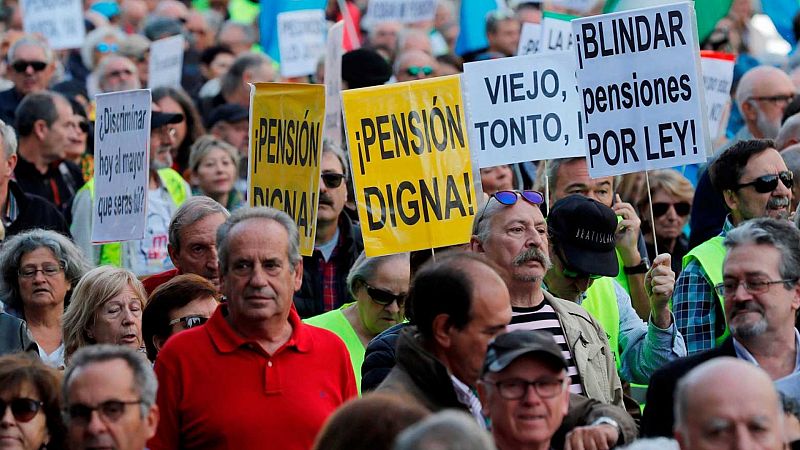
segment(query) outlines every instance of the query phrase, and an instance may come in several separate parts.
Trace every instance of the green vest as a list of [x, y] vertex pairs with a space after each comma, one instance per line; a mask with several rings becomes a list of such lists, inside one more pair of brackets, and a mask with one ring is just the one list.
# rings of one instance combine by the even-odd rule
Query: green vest
[[609, 343], [616, 362], [617, 370], [621, 368], [621, 360], [619, 354], [619, 338], [620, 318], [618, 302], [613, 282], [613, 278], [607, 277], [603, 277], [593, 281], [586, 293], [585, 298], [581, 305], [599, 322], [608, 336]]
[[[158, 169], [158, 174], [163, 184], [176, 206], [180, 206], [187, 198], [186, 190], [184, 188], [184, 180], [177, 172], [169, 168]], [[122, 258], [122, 247], [119, 241], [100, 245], [100, 252], [98, 265], [108, 265], [121, 266]], [[86, 189], [90, 191], [90, 196], [94, 201], [94, 177], [84, 184], [81, 190]]]
[[350, 355], [351, 362], [355, 376], [357, 388], [360, 396], [361, 390], [361, 367], [364, 361], [366, 349], [357, 334], [344, 315], [343, 311], [355, 303], [348, 303], [337, 309], [309, 318], [303, 320], [304, 323], [328, 330], [337, 335], [345, 344]]
[[[723, 313], [722, 320], [725, 320], [724, 311], [724, 302], [716, 293], [715, 286], [723, 281], [723, 266], [726, 250], [723, 244], [724, 237], [720, 236], [715, 236], [696, 247], [684, 256], [682, 260], [682, 267], [685, 268], [693, 260], [697, 260], [707, 275], [707, 281], [712, 285], [712, 295], [716, 298], [719, 303]], [[715, 338], [715, 346], [719, 347], [722, 343], [730, 334], [726, 324], [723, 334]]]

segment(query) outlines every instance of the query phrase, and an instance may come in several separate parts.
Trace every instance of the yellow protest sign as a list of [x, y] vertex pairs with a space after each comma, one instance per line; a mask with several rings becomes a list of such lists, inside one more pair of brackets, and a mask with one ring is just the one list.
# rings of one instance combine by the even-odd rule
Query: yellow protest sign
[[477, 209], [475, 178], [468, 145], [467, 129], [458, 75], [342, 92], [342, 99], [358, 212], [367, 256], [374, 256], [465, 243], [470, 237], [473, 217]]
[[316, 217], [320, 177], [320, 158], [322, 146], [322, 134], [325, 109], [325, 85], [270, 83], [257, 83], [251, 86], [250, 113], [250, 149], [248, 175], [249, 206], [270, 206], [284, 211], [293, 218], [298, 228], [301, 254], [307, 256], [312, 254], [314, 247]]

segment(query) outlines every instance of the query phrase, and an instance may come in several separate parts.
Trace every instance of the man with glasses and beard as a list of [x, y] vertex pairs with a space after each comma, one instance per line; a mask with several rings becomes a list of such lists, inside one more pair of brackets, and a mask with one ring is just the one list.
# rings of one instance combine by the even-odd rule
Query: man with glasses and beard
[[303, 285], [294, 296], [294, 303], [301, 318], [312, 317], [339, 308], [350, 300], [347, 290], [346, 281], [350, 269], [363, 249], [363, 241], [358, 224], [351, 221], [347, 214], [343, 213], [344, 206], [347, 199], [347, 190], [346, 183], [349, 177], [347, 159], [342, 150], [328, 142], [324, 142], [320, 161], [321, 171], [319, 201], [316, 224], [315, 248], [311, 257], [303, 256]]
[[726, 253], [723, 243], [725, 236], [735, 227], [750, 219], [765, 217], [785, 220], [789, 216], [793, 182], [793, 177], [771, 140], [746, 140], [738, 143], [724, 151], [708, 168], [714, 189], [723, 196], [729, 212], [720, 234], [708, 240], [691, 250], [683, 259], [683, 270], [677, 280], [673, 300], [673, 310], [678, 328], [685, 338], [688, 352], [692, 353], [720, 346], [729, 335], [725, 320], [722, 299], [714, 290], [714, 286], [722, 282], [722, 265]]
[[[775, 383], [778, 390], [790, 395], [800, 375], [800, 335], [794, 326], [800, 300], [800, 231], [787, 220], [768, 218], [759, 218], [748, 221], [727, 233], [723, 241], [727, 254], [724, 258], [721, 281], [713, 287], [724, 303], [724, 313], [731, 332], [719, 347], [669, 363], [653, 375], [650, 382], [641, 433], [646, 436], [673, 436], [673, 400], [677, 383], [692, 369], [713, 358], [728, 356], [752, 363], [764, 370]], [[731, 397], [737, 397], [737, 392], [730, 392]]]
[[31, 93], [44, 91], [48, 88], [52, 77], [55, 71], [53, 52], [45, 42], [32, 35], [25, 35], [14, 43], [10, 48], [7, 56], [8, 62], [8, 70], [6, 76], [15, 86], [0, 93], [0, 120], [12, 125], [15, 121], [15, 110], [25, 96]]

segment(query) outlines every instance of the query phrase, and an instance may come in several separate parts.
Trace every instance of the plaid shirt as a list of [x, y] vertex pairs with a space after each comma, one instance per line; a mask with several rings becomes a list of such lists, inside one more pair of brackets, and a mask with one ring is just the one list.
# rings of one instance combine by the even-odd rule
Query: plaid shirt
[[[725, 328], [720, 326], [725, 324], [725, 319], [719, 306], [719, 300], [704, 269], [696, 259], [690, 262], [683, 270], [677, 279], [672, 299], [672, 307], [678, 329], [684, 337], [688, 353], [691, 354], [713, 348], [717, 337], [724, 333]], [[734, 227], [730, 221], [730, 217], [726, 217], [720, 236], [725, 237]]]
[[339, 233], [339, 237], [335, 247], [327, 261], [326, 262], [324, 256], [320, 250], [315, 248], [313, 254], [317, 259], [319, 270], [322, 276], [323, 295], [322, 295], [324, 311], [327, 312], [339, 308], [345, 299], [338, 299], [337, 294], [340, 281], [337, 275], [336, 258], [343, 241], [343, 235]]

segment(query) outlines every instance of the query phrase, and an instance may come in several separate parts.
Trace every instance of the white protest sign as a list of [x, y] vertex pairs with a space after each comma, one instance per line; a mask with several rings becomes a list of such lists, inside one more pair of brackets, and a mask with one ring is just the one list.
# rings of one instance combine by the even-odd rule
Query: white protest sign
[[365, 17], [371, 25], [382, 22], [393, 21], [404, 23], [409, 23], [433, 20], [437, 6], [437, 0], [369, 0], [366, 17]]
[[149, 156], [151, 113], [151, 90], [131, 90], [97, 95], [95, 138], [94, 183], [94, 197], [92, 217], [92, 243], [143, 239], [145, 233], [146, 213], [146, 202], [149, 179]]
[[21, 0], [21, 5], [23, 16], [23, 28], [26, 33], [39, 33], [45, 37], [53, 50], [80, 48], [83, 44], [86, 33], [83, 16], [83, 2], [79, 0]]
[[324, 11], [321, 9], [292, 11], [279, 13], [277, 17], [278, 29], [278, 38], [280, 54], [280, 72], [283, 77], [294, 77], [308, 75], [315, 72], [319, 60], [325, 51], [325, 39], [327, 28]]
[[344, 28], [344, 21], [339, 21], [330, 28], [328, 32], [327, 46], [324, 70], [325, 77], [326, 95], [325, 116], [323, 134], [325, 138], [330, 140], [336, 145], [341, 147], [342, 141], [342, 118], [340, 97], [341, 87], [341, 61], [343, 53], [343, 47], [342, 47]]
[[580, 103], [576, 87], [574, 54], [566, 52], [555, 54], [511, 57], [465, 64], [462, 79], [464, 95], [467, 105], [470, 147], [481, 168], [525, 161], [583, 156], [585, 152], [580, 129], [581, 116]]
[[161, 86], [176, 87], [181, 87], [181, 81], [183, 58], [185, 41], [183, 36], [179, 35], [157, 40], [150, 45], [148, 88], [153, 89]]
[[540, 54], [567, 51], [571, 51], [574, 44], [572, 34], [572, 29], [570, 21], [575, 18], [573, 16], [549, 12], [545, 12], [542, 21], [542, 31], [539, 49]]
[[572, 20], [578, 63], [577, 75], [584, 114], [583, 128], [590, 176], [594, 178], [704, 162], [706, 150], [710, 145], [705, 118], [705, 101], [694, 15], [694, 11], [688, 2]]
[[710, 51], [701, 51], [701, 60], [705, 91], [709, 134], [713, 139], [720, 136], [722, 121], [725, 111], [731, 100], [730, 94], [735, 58], [734, 54]]
[[542, 24], [526, 23], [528, 22], [522, 24], [517, 53], [517, 56], [530, 55], [538, 53], [540, 46], [542, 31]]

